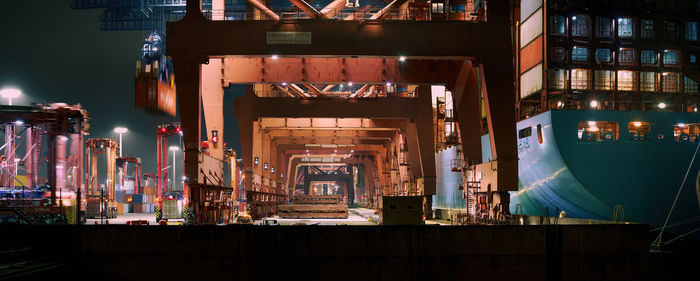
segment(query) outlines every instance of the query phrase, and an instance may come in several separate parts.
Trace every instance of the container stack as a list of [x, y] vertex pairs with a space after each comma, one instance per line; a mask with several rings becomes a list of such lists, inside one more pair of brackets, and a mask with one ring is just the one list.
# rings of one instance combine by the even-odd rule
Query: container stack
[[155, 187], [142, 187], [141, 191], [144, 193], [133, 194], [133, 189], [127, 189], [116, 192], [115, 197], [117, 204], [117, 214], [122, 215], [128, 213], [150, 213], [155, 211]]

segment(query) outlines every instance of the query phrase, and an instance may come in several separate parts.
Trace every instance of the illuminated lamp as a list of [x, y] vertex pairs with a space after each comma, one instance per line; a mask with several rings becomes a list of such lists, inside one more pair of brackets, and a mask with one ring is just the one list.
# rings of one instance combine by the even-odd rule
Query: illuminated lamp
[[256, 157], [254, 159], [254, 164], [256, 167], [259, 163], [259, 159], [260, 158]]
[[265, 171], [266, 170], [268, 169], [268, 164], [269, 163], [265, 162], [263, 167]]
[[597, 100], [593, 100], [590, 102], [590, 106], [593, 108], [597, 108], [599, 104]]
[[400, 56], [399, 59], [400, 62], [404, 62], [406, 59], [406, 57], [404, 56]]
[[212, 141], [213, 143], [217, 143], [218, 141], [218, 130], [212, 130]]
[[666, 104], [662, 102], [658, 104], [658, 106], [661, 110], [662, 109], [666, 108]]
[[640, 122], [636, 121], [632, 123], [635, 127], [639, 127], [643, 124]]

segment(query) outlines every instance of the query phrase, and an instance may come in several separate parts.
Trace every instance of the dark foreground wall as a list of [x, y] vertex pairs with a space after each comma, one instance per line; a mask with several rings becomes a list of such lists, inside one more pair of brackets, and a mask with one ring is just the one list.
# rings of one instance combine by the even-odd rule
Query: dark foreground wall
[[[574, 280], [642, 280], [647, 278], [649, 259], [646, 225], [591, 225], [529, 226], [323, 226], [229, 226], [184, 227], [164, 226], [43, 226], [0, 226], [3, 247], [32, 246], [36, 258], [66, 263], [73, 269], [110, 275], [113, 279], [136, 280], [407, 280]], [[106, 280], [102, 277], [93, 276], [97, 280]]]

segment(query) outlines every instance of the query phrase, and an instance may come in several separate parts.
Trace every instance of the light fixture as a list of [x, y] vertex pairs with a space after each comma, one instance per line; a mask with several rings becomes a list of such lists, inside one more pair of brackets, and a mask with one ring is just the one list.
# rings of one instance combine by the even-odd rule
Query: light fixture
[[282, 86], [286, 87], [288, 85], [286, 84], [288, 83], [284, 82], [283, 81]]
[[573, 15], [572, 20], [576, 20], [577, 18], [578, 17], [574, 16]]
[[595, 132], [599, 131], [599, 128], [594, 126], [595, 127], [591, 127], [590, 126], [589, 131]]
[[658, 104], [658, 106], [661, 110], [662, 109], [666, 108], [666, 104], [663, 102], [662, 102]]
[[561, 108], [562, 106], [563, 108], [563, 102], [562, 101], [558, 101], [557, 103], [557, 107]]
[[169, 149], [171, 151], [177, 151], [179, 150], [179, 146], [170, 146]]
[[266, 170], [268, 169], [268, 163], [266, 162], [264, 162], [264, 168], [263, 166], [264, 170]]
[[594, 121], [588, 121], [587, 124], [590, 128], [591, 127], [595, 126], [596, 122]]
[[404, 62], [406, 59], [406, 57], [404, 56], [400, 56], [399, 59], [400, 62]]
[[636, 127], [639, 127], [643, 124], [640, 122], [636, 121], [631, 123]]
[[683, 123], [678, 123], [680, 124], [677, 124], [679, 128], [683, 128], [687, 125]]
[[392, 83], [391, 82], [387, 82], [386, 85], [386, 87], [391, 87]]
[[256, 167], [259, 163], [259, 159], [260, 158], [256, 157], [254, 159], [254, 164]]
[[21, 126], [25, 123], [24, 122], [20, 120], [18, 120], [14, 122], [14, 125]]
[[590, 106], [593, 108], [597, 108], [599, 105], [598, 101], [597, 100], [593, 100], [590, 102]]
[[275, 168], [274, 167], [270, 167], [270, 171], [273, 175], [275, 172]]
[[117, 127], [113, 130], [118, 134], [119, 134], [119, 156], [121, 159], [124, 149], [122, 143], [122, 134], [129, 132], [128, 131], [128, 129], [124, 127]]
[[348, 82], [348, 86], [351, 87], [353, 86], [353, 83], [352, 82]]
[[271, 59], [276, 60], [280, 57], [277, 55], [273, 55], [272, 54]]
[[13, 88], [5, 88], [1, 90], [0, 91], [0, 96], [8, 99], [8, 105], [12, 105], [12, 99], [14, 98], [18, 98], [22, 93], [19, 89]]

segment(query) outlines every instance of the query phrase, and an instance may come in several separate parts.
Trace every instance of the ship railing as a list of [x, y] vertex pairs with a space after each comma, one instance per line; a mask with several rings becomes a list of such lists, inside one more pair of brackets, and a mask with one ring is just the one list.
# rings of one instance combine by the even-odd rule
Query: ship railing
[[[327, 19], [317, 19], [320, 20], [353, 21], [367, 21], [371, 22], [392, 21], [450, 21], [483, 22], [476, 14], [464, 12], [452, 12], [448, 16], [440, 17], [433, 16], [429, 13], [425, 14], [418, 14], [409, 9], [395, 9], [391, 11], [382, 13], [382, 16], [377, 16], [380, 9], [375, 8], [371, 9], [341, 9], [333, 10], [326, 15], [332, 15]], [[208, 19], [212, 20], [213, 18], [222, 19], [225, 21], [250, 20], [274, 20], [264, 13], [246, 9], [208, 9], [202, 10], [202, 14]], [[273, 9], [268, 9], [279, 17], [280, 20], [313, 20], [312, 16], [299, 9], [295, 8]]]

